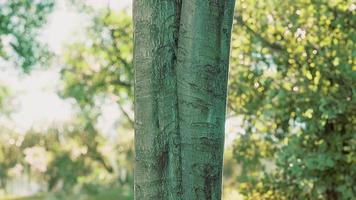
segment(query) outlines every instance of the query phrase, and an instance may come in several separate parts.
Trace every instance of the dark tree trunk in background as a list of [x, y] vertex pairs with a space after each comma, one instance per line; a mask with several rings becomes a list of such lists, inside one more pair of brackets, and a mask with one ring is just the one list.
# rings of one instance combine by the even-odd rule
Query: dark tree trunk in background
[[135, 200], [147, 199], [164, 200], [217, 199], [221, 198], [222, 167], [224, 143], [224, 130], [231, 29], [235, 0], [134, 0], [134, 56], [135, 78], [135, 149], [136, 153], [135, 172]]

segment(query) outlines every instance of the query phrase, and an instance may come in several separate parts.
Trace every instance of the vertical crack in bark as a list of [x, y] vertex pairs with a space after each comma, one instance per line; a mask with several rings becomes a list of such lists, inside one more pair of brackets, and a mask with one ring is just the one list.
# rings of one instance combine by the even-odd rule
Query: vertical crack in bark
[[178, 122], [176, 80], [175, 63], [176, 65], [178, 38], [179, 34], [180, 0], [167, 0], [163, 1], [151, 0], [136, 0], [134, 3], [134, 47], [135, 85], [135, 148], [136, 152], [135, 171], [135, 199], [160, 199], [164, 200], [169, 199], [180, 199], [181, 193], [180, 136], [178, 130]]
[[174, 199], [181, 200], [182, 198], [182, 181], [181, 148], [181, 138], [179, 130], [179, 122], [178, 124], [179, 118], [178, 106], [177, 85], [176, 66], [177, 64], [178, 44], [180, 28], [181, 6], [182, 3], [181, 0], [175, 0], [176, 10], [175, 15], [174, 34], [173, 32], [174, 42], [174, 49], [173, 68], [175, 76], [174, 89], [174, 99], [175, 103], [174, 108], [176, 113], [175, 117], [176, 121], [175, 126], [175, 130], [170, 137], [170, 146], [172, 149], [170, 165], [170, 173], [173, 178], [168, 179], [172, 182], [168, 183], [170, 188], [169, 192], [171, 195], [169, 199], [176, 200]]

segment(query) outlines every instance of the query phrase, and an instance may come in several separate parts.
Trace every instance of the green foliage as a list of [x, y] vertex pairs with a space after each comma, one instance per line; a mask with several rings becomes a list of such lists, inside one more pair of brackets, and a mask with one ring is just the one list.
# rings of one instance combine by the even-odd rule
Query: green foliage
[[[62, 76], [64, 83], [64, 87], [61, 93], [64, 98], [74, 98], [78, 104], [80, 108], [78, 119], [79, 123], [83, 125], [82, 128], [88, 134], [88, 138], [83, 139], [88, 146], [88, 152], [92, 152], [92, 157], [100, 161], [110, 174], [113, 166], [108, 166], [107, 161], [102, 160], [103, 155], [98, 152], [98, 148], [102, 140], [100, 135], [94, 126], [100, 113], [100, 106], [97, 101], [103, 101], [107, 98], [114, 99], [124, 115], [129, 125], [129, 129], [133, 129], [133, 120], [123, 107], [128, 104], [132, 104], [133, 94], [132, 44], [132, 31], [131, 20], [129, 16], [123, 13], [116, 14], [109, 11], [104, 11], [96, 13], [89, 9], [85, 10], [94, 16], [92, 25], [88, 28], [86, 37], [81, 41], [76, 42], [68, 46], [64, 57], [66, 66], [62, 71]], [[117, 184], [125, 185], [129, 183], [133, 185], [133, 149], [132, 144], [118, 143], [116, 147], [118, 151], [116, 158], [119, 164]], [[86, 189], [88, 193], [96, 193], [99, 185], [103, 184], [102, 180], [98, 181], [100, 172], [95, 171], [89, 176], [78, 178], [80, 184]]]
[[23, 156], [21, 150], [17, 148], [15, 144], [12, 144], [13, 142], [16, 143], [16, 142], [17, 141], [8, 139], [9, 138], [7, 132], [7, 130], [3, 129], [2, 130], [0, 140], [0, 187], [4, 187], [6, 184], [7, 179], [11, 176], [9, 174], [9, 170], [13, 167], [18, 163], [23, 161]]
[[103, 94], [111, 94], [117, 96], [123, 101], [132, 99], [133, 93], [132, 89], [133, 83], [132, 54], [132, 30], [130, 17], [124, 14], [102, 13], [94, 18], [93, 23], [88, 32], [87, 38], [83, 41], [75, 43], [69, 46], [66, 52], [65, 57], [66, 66], [62, 72], [65, 83], [65, 87], [63, 92], [63, 96], [68, 97], [74, 97], [81, 107], [94, 105], [94, 97]]
[[[43, 191], [55, 191], [60, 190], [61, 192], [49, 195], [48, 199], [112, 199], [119, 196], [123, 199], [132, 199], [133, 189], [133, 158], [134, 160], [132, 137], [125, 138], [125, 134], [131, 134], [132, 122], [128, 109], [123, 107], [132, 103], [133, 95], [133, 71], [131, 62], [132, 58], [132, 30], [130, 17], [123, 13], [117, 14], [106, 12], [96, 12], [86, 9], [87, 14], [94, 16], [92, 25], [88, 28], [86, 38], [68, 46], [64, 56], [66, 66], [62, 71], [64, 87], [61, 93], [64, 98], [73, 98], [77, 101], [79, 108], [76, 118], [66, 127], [59, 129], [54, 128], [42, 133], [31, 131], [27, 133], [19, 145], [15, 142], [20, 140], [17, 135], [10, 131], [9, 137], [0, 137], [0, 164], [1, 180], [5, 180], [0, 187], [4, 188], [6, 181], [16, 176], [11, 173], [18, 165], [26, 169], [20, 173], [30, 175], [32, 179], [49, 187]], [[120, 141], [110, 141], [101, 135], [95, 125], [100, 114], [100, 100], [113, 97], [127, 118], [126, 122], [130, 122], [128, 128], [122, 127], [120, 135]], [[31, 154], [41, 155], [46, 159], [42, 166], [37, 166], [39, 157]], [[68, 197], [68, 193], [74, 194]]]
[[[348, 0], [296, 0], [276, 1], [238, 0], [233, 37], [229, 90], [229, 111], [231, 115], [244, 116], [243, 131], [235, 142], [232, 156], [238, 163], [225, 159], [226, 175], [230, 176], [228, 181], [231, 187], [238, 185], [239, 191], [248, 199], [282, 200], [297, 199], [308, 199], [347, 200], [356, 198], [356, 144], [355, 127], [356, 121], [355, 82], [356, 78], [355, 23], [355, 2]], [[65, 67], [62, 71], [64, 87], [61, 92], [64, 97], [73, 97], [78, 103], [80, 111], [74, 124], [63, 129], [51, 130], [44, 134], [30, 131], [23, 139], [8, 130], [1, 128], [0, 145], [0, 188], [13, 176], [10, 172], [18, 163], [26, 167], [36, 179], [48, 183], [50, 190], [62, 185], [65, 192], [54, 195], [50, 194], [48, 199], [114, 199], [120, 195], [125, 195], [121, 199], [132, 199], [133, 169], [133, 149], [131, 140], [126, 143], [117, 143], [112, 153], [117, 155], [113, 161], [101, 150], [108, 143], [95, 127], [99, 111], [95, 101], [99, 98], [114, 98], [120, 107], [132, 103], [133, 96], [132, 41], [132, 30], [130, 17], [121, 13], [102, 12], [95, 15], [92, 25], [87, 31], [87, 38], [68, 46], [65, 52]], [[14, 0], [0, 3], [0, 58], [15, 60], [26, 70], [48, 56], [35, 38], [40, 27], [53, 6], [53, 0], [31, 1]], [[26, 161], [25, 149], [41, 146], [48, 160], [46, 172], [40, 172]], [[0, 108], [8, 93], [7, 89], [0, 87]], [[78, 194], [67, 196], [79, 187]], [[8, 49], [4, 41], [11, 41]], [[127, 121], [133, 121], [127, 113]], [[87, 13], [94, 11], [86, 8]]]
[[103, 101], [108, 98], [115, 101], [124, 115], [126, 120], [122, 120], [129, 128], [133, 128], [133, 120], [129, 113], [131, 111], [123, 108], [127, 105], [132, 105], [133, 97], [133, 81], [132, 54], [133, 47], [132, 42], [132, 30], [131, 19], [127, 14], [123, 13], [116, 14], [109, 11], [104, 11], [94, 14], [92, 25], [88, 28], [86, 38], [82, 41], [76, 42], [68, 46], [64, 57], [66, 66], [62, 71], [62, 77], [64, 81], [64, 87], [61, 92], [63, 97], [71, 97], [75, 99], [80, 107], [84, 115], [90, 115], [91, 120], [95, 120], [99, 113], [96, 100]]
[[[356, 97], [355, 82], [356, 78], [355, 39], [355, 1], [331, 0], [312, 0], [282, 1], [270, 0], [266, 1], [242, 0], [238, 3], [235, 19], [235, 31], [233, 35], [232, 61], [231, 65], [229, 107], [233, 114], [244, 116], [243, 126], [246, 133], [241, 133], [234, 146], [235, 157], [239, 163], [243, 165], [243, 172], [239, 177], [241, 191], [252, 199], [256, 199], [256, 193], [260, 194], [260, 199], [352, 199], [356, 197], [355, 179], [356, 175], [356, 148], [355, 125]], [[269, 198], [264, 195], [274, 193], [273, 197]]]
[[[17, 135], [9, 130], [5, 132], [3, 128], [3, 134], [0, 138], [0, 187], [5, 187], [6, 181], [20, 175], [12, 174], [15, 168], [20, 165], [25, 171], [19, 172], [23, 175], [30, 175], [32, 180], [35, 180], [48, 186], [47, 190], [44, 187], [44, 191], [56, 191], [59, 190], [66, 193], [76, 193], [98, 195], [104, 190], [119, 188], [126, 191], [127, 196], [132, 194], [132, 188], [128, 186], [133, 185], [133, 158], [132, 145], [128, 145], [123, 142], [118, 143], [112, 150], [112, 154], [108, 155], [104, 153], [103, 149], [107, 143], [101, 136], [77, 124], [72, 124], [71, 126], [64, 128], [60, 131], [56, 129], [51, 129], [44, 133], [32, 131], [27, 132], [25, 136]], [[122, 155], [117, 157], [118, 160], [114, 160], [115, 164], [109, 161], [110, 156], [115, 154]], [[30, 154], [29, 151], [36, 152]], [[115, 171], [112, 167], [115, 166]]]
[[41, 0], [37, 1], [27, 0], [9, 0], [0, 2], [0, 58], [14, 62], [19, 66], [20, 66], [26, 71], [36, 63], [44, 63], [49, 58], [50, 54], [38, 41], [37, 38], [39, 32], [39, 28], [46, 22], [47, 15], [52, 11], [54, 4], [54, 0]]

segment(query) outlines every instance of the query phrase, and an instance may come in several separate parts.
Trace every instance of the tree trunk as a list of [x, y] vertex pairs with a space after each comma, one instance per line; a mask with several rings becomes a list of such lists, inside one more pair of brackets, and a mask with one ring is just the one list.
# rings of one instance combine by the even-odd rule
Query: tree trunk
[[173, 200], [186, 199], [221, 199], [221, 188], [226, 98], [231, 29], [234, 7], [234, 0], [134, 0], [134, 56], [135, 78], [135, 149], [136, 153], [135, 172], [135, 199], [169, 199]]

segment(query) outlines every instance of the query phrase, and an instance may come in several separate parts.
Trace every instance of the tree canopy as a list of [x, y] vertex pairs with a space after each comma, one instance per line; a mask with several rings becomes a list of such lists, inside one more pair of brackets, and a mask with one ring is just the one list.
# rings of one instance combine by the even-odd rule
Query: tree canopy
[[49, 58], [50, 54], [38, 40], [39, 29], [46, 21], [48, 15], [53, 9], [55, 1], [53, 0], [40, 0], [36, 1], [26, 0], [12, 0], [6, 1], [0, 1], [0, 58], [12, 62], [27, 71], [36, 63], [44, 63]]
[[233, 43], [230, 83], [229, 107], [232, 114], [243, 116], [243, 132], [239, 135], [234, 147], [235, 157], [242, 166], [242, 172], [237, 180], [241, 182], [240, 187], [242, 192], [252, 199], [260, 198], [267, 199], [353, 199], [356, 195], [355, 180], [356, 170], [355, 149], [356, 145], [355, 128], [355, 82], [356, 78], [355, 67], [355, 5], [350, 1], [318, 1], [312, 0], [282, 1], [267, 1], [241, 0], [237, 5]]

